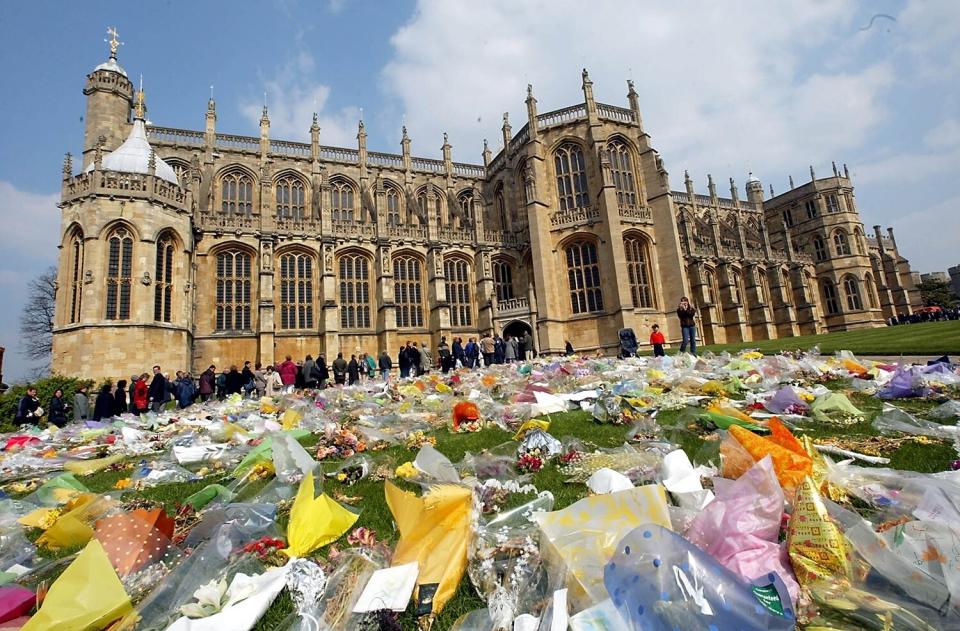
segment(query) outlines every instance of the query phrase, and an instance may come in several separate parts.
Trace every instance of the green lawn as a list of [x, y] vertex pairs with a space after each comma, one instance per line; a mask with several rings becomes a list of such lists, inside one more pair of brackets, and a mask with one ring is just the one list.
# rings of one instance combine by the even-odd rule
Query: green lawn
[[701, 347], [703, 351], [719, 352], [753, 349], [769, 354], [785, 350], [808, 350], [818, 345], [822, 353], [831, 353], [841, 350], [848, 350], [858, 355], [928, 355], [932, 358], [946, 354], [960, 354], [960, 321], [944, 321], [832, 333], [817, 335], [719, 345], [712, 345]]
[[[350, 487], [330, 480], [325, 483], [326, 492], [332, 495], [337, 492], [364, 498], [355, 506], [362, 511], [355, 527], [365, 526], [374, 530], [379, 538], [395, 544], [398, 535], [384, 497], [383, 482], [368, 479]], [[589, 445], [600, 447], [616, 447], [624, 443], [629, 427], [596, 424], [586, 412], [575, 411], [552, 415], [550, 433], [559, 438], [577, 438]], [[454, 434], [442, 429], [434, 433], [438, 449], [456, 464], [468, 452], [476, 453], [511, 441], [511, 434], [496, 428], [488, 428], [473, 434]], [[908, 443], [891, 454], [892, 467], [927, 472], [945, 470], [956, 456], [951, 445], [940, 443], [925, 445]], [[660, 413], [657, 420], [664, 429], [666, 438], [681, 446], [696, 460], [716, 453], [717, 441], [702, 440], [699, 428], [687, 426], [679, 410]], [[583, 485], [567, 483], [555, 464], [550, 464], [531, 478], [538, 489], [551, 491], [556, 498], [555, 509], [560, 509], [585, 496], [587, 490]], [[845, 429], [812, 424], [805, 425], [803, 429], [813, 437], [871, 435], [877, 434], [869, 422], [880, 410], [882, 402], [872, 397], [851, 393], [851, 400], [867, 414], [867, 422]], [[449, 629], [457, 618], [466, 612], [484, 606], [465, 575], [457, 593], [438, 617], [434, 629]], [[171, 514], [184, 498], [209, 483], [221, 481], [220, 477], [210, 477], [201, 482], [165, 485], [134, 494], [162, 503]], [[293, 603], [284, 591], [255, 627], [258, 631], [285, 628], [284, 621], [293, 611]], [[130, 470], [98, 473], [81, 479], [94, 492], [108, 492], [118, 480], [129, 476]], [[377, 465], [388, 463], [393, 467], [413, 458], [416, 453], [401, 446], [369, 453]], [[909, 412], [921, 414], [936, 404], [924, 400], [897, 403]], [[408, 611], [400, 621], [403, 629], [416, 629], [414, 616]], [[265, 480], [247, 489], [239, 500], [247, 500], [264, 485]], [[339, 463], [324, 461], [325, 471], [334, 470]], [[310, 436], [302, 442], [308, 445], [316, 444], [317, 436]], [[923, 330], [922, 324], [895, 330]], [[829, 388], [841, 388], [842, 383], [831, 383]], [[519, 503], [530, 496], [518, 496], [515, 503]], [[317, 554], [322, 557], [327, 551], [322, 550]], [[285, 527], [284, 516], [279, 522]], [[60, 556], [71, 551], [48, 556]]]

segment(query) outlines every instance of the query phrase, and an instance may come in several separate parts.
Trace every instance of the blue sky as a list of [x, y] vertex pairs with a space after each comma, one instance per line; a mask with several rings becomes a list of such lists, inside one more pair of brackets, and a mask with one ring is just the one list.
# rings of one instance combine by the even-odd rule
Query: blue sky
[[879, 0], [859, 3], [812, 0], [745, 0], [735, 3], [680, 0], [673, 2], [590, 2], [596, 17], [583, 16], [584, 4], [574, 0], [528, 1], [410, 0], [374, 3], [355, 0], [174, 2], [7, 3], [0, 26], [0, 59], [5, 60], [6, 88], [0, 107], [4, 141], [0, 146], [0, 292], [8, 309], [0, 313], [0, 345], [7, 347], [5, 378], [24, 376], [29, 368], [17, 354], [17, 320], [28, 280], [56, 259], [59, 179], [63, 153], [81, 150], [84, 75], [107, 57], [105, 27], [116, 26], [123, 41], [119, 61], [134, 81], [143, 73], [150, 119], [158, 125], [201, 129], [211, 84], [218, 105], [218, 130], [255, 136], [265, 91], [275, 138], [306, 139], [312, 111], [320, 113], [322, 143], [354, 145], [361, 108], [373, 150], [399, 151], [400, 125], [407, 124], [416, 155], [439, 156], [443, 131], [449, 132], [455, 160], [478, 162], [484, 137], [498, 151], [502, 113], [509, 110], [515, 130], [525, 122], [525, 85], [532, 83], [542, 112], [581, 101], [580, 68], [589, 67], [598, 100], [625, 105], [626, 78], [635, 79], [647, 129], [665, 161], [674, 188], [682, 188], [683, 169], [689, 169], [701, 191], [710, 172], [721, 187], [732, 176], [741, 188], [750, 170], [780, 193], [787, 188], [787, 174], [803, 182], [812, 163], [821, 175], [829, 172], [831, 160], [850, 165], [864, 224], [894, 225], [901, 249], [918, 271], [933, 271], [960, 264], [960, 47], [960, 3], [953, 0]]

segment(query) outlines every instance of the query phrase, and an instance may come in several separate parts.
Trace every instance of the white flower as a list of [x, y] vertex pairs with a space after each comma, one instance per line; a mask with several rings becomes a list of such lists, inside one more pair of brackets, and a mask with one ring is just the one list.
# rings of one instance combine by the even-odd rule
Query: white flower
[[193, 595], [197, 602], [184, 605], [179, 609], [184, 616], [194, 618], [207, 617], [220, 611], [223, 605], [224, 597], [227, 591], [227, 585], [225, 581], [221, 581], [211, 580], [210, 582], [202, 586], [195, 591]]

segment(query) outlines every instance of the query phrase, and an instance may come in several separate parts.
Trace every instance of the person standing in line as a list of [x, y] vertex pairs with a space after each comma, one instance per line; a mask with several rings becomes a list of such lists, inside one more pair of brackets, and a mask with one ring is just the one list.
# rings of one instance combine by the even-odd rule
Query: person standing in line
[[158, 414], [168, 399], [167, 384], [167, 379], [161, 372], [160, 365], [154, 365], [153, 370], [154, 376], [149, 388], [149, 395], [152, 411]]
[[131, 375], [128, 387], [128, 395], [127, 399], [128, 403], [128, 411], [135, 415], [139, 415], [140, 412], [134, 403], [134, 397], [136, 388], [136, 384], [139, 378], [137, 375]]
[[281, 393], [284, 387], [282, 380], [278, 372], [275, 371], [272, 365], [266, 368], [265, 376], [265, 392], [266, 396], [271, 397]]
[[445, 374], [449, 373], [450, 366], [451, 352], [445, 336], [442, 336], [438, 348], [438, 355], [441, 371]]
[[429, 373], [433, 367], [433, 359], [428, 346], [424, 344], [419, 352], [420, 354], [420, 362], [419, 364], [420, 370], [419, 374], [421, 375]]
[[680, 323], [682, 338], [680, 349], [680, 353], [685, 353], [689, 342], [690, 353], [696, 357], [696, 331], [695, 322], [696, 310], [691, 304], [686, 296], [683, 296], [678, 304], [677, 313]]
[[412, 377], [420, 376], [422, 374], [422, 365], [421, 352], [418, 347], [416, 342], [408, 342], [407, 352], [410, 365], [410, 372]]
[[524, 338], [521, 336], [515, 336], [514, 339], [517, 345], [517, 349], [516, 356], [517, 361], [523, 361], [526, 356], [526, 348], [524, 342]]
[[189, 373], [181, 371], [177, 371], [176, 390], [176, 396], [178, 405], [182, 410], [188, 407], [192, 404], [195, 392], [195, 388], [192, 377]]
[[127, 392], [127, 380], [119, 380], [114, 395], [114, 415], [118, 416], [128, 411]]
[[232, 365], [226, 376], [226, 383], [225, 392], [228, 397], [233, 394], [238, 394], [242, 393], [244, 384], [242, 375], [238, 370], [236, 365]]
[[295, 385], [297, 376], [297, 366], [292, 360], [291, 356], [287, 355], [284, 362], [275, 368], [279, 374], [285, 388], [288, 392], [292, 390]]
[[113, 412], [115, 401], [110, 383], [104, 383], [101, 388], [95, 402], [94, 412], [92, 420], [98, 422], [104, 419], [111, 418], [114, 414]]
[[37, 389], [30, 385], [19, 402], [15, 422], [18, 425], [29, 424], [38, 425], [43, 413], [37, 394]]
[[329, 380], [329, 372], [324, 353], [319, 353], [315, 366], [315, 370], [318, 386], [319, 388], [323, 389], [327, 387], [327, 383]]
[[571, 356], [575, 354], [575, 352], [574, 348], [572, 344], [569, 340], [565, 340], [565, 355], [567, 356]]
[[67, 404], [64, 402], [62, 389], [57, 388], [54, 393], [49, 404], [48, 419], [49, 422], [59, 428], [65, 427], [67, 420]]
[[504, 344], [504, 359], [507, 364], [516, 361], [518, 353], [518, 345], [514, 337], [507, 335]]
[[658, 324], [653, 324], [650, 339], [650, 343], [653, 348], [654, 357], [661, 357], [665, 356], [664, 346], [665, 342], [665, 338], [663, 334], [660, 330]]
[[479, 345], [481, 354], [482, 354], [485, 367], [491, 366], [494, 362], [496, 348], [494, 339], [488, 332], [480, 341]]
[[366, 353], [366, 367], [369, 379], [371, 380], [375, 379], [377, 370], [377, 362], [374, 358], [372, 353]]
[[300, 390], [304, 389], [305, 385], [305, 374], [303, 368], [303, 363], [297, 360], [296, 365], [295, 381], [294, 384], [296, 390]]
[[523, 343], [525, 351], [525, 359], [529, 361], [533, 359], [536, 355], [536, 350], [534, 346], [534, 340], [532, 335], [530, 331], [526, 331], [523, 336]]
[[74, 396], [74, 402], [73, 409], [75, 422], [81, 422], [87, 420], [89, 417], [89, 400], [87, 394], [87, 388], [85, 385], [81, 385], [77, 390]]
[[467, 367], [467, 360], [464, 346], [461, 337], [455, 337], [451, 347], [452, 359], [452, 368], [457, 369]]
[[360, 380], [360, 366], [356, 355], [353, 353], [347, 369], [349, 377], [349, 385], [354, 385]]
[[379, 358], [379, 364], [381, 379], [386, 382], [389, 378], [390, 373], [392, 369], [392, 361], [387, 351], [383, 350]]
[[398, 352], [397, 361], [400, 373], [400, 377], [401, 379], [409, 377], [410, 365], [406, 345], [400, 347]]
[[241, 374], [243, 381], [243, 391], [245, 396], [249, 396], [256, 388], [254, 374], [251, 366], [251, 362], [249, 360], [245, 361]]
[[147, 383], [148, 376], [146, 372], [136, 379], [134, 386], [134, 391], [133, 400], [137, 415], [144, 413], [149, 409], [149, 389]]
[[317, 381], [315, 373], [316, 362], [314, 360], [311, 354], [307, 354], [303, 363], [303, 368], [302, 368], [304, 379], [304, 387], [310, 389], [315, 389], [317, 385]]
[[258, 398], [262, 398], [265, 394], [266, 390], [266, 378], [260, 362], [257, 362], [253, 371], [253, 377], [255, 389]]
[[210, 365], [201, 375], [199, 379], [199, 391], [201, 400], [205, 402], [210, 400], [215, 391], [216, 383], [215, 365]]
[[216, 385], [217, 399], [221, 401], [225, 399], [226, 395], [226, 382], [227, 372], [228, 371], [224, 370], [218, 374], [216, 378]]
[[475, 338], [469, 337], [467, 343], [464, 347], [463, 352], [465, 357], [464, 364], [466, 367], [472, 369], [476, 367], [476, 358], [479, 354]]
[[335, 383], [337, 385], [344, 385], [348, 368], [348, 364], [344, 358], [342, 352], [338, 352], [337, 356], [332, 365]]
[[497, 333], [494, 337], [494, 363], [499, 364], [503, 364], [505, 360], [505, 356], [506, 350], [504, 340]]

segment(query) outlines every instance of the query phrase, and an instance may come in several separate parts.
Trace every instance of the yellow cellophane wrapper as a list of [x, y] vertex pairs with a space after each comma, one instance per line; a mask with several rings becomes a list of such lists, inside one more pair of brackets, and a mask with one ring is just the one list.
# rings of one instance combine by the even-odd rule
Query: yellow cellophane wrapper
[[128, 614], [132, 608], [130, 600], [99, 541], [93, 539], [76, 558], [53, 583], [38, 612], [23, 626], [21, 631], [91, 631], [103, 629], [111, 622]]
[[812, 471], [812, 464], [809, 457], [794, 452], [736, 425], [732, 425], [729, 429], [730, 433], [757, 463], [767, 455], [771, 456], [778, 480], [784, 489], [791, 492], [797, 488], [806, 476], [810, 475]]
[[512, 438], [515, 441], [521, 441], [527, 432], [537, 429], [547, 432], [550, 426], [550, 422], [542, 420], [532, 419], [524, 422], [517, 431]]
[[566, 568], [565, 586], [569, 589], [569, 598], [575, 609], [584, 609], [607, 598], [607, 592], [603, 582], [604, 568], [621, 539], [636, 527], [647, 524], [656, 524], [672, 529], [664, 487], [652, 484], [612, 493], [587, 497], [561, 510], [536, 514], [533, 518], [541, 529], [541, 541], [546, 540], [543, 550], [549, 564]]
[[287, 409], [282, 416], [281, 421], [281, 425], [283, 430], [287, 431], [298, 427], [304, 416], [299, 411], [292, 409]]
[[746, 422], [755, 424], [757, 421], [753, 419], [739, 410], [731, 406], [720, 403], [712, 403], [707, 407], [707, 411], [710, 412], [742, 420]]
[[466, 569], [467, 563], [467, 547], [469, 542], [472, 495], [470, 489], [459, 485], [439, 485], [432, 487], [422, 498], [405, 491], [388, 481], [385, 484], [385, 497], [398, 528], [400, 535], [391, 563], [396, 566], [416, 561], [419, 565], [419, 574], [414, 599], [418, 601], [420, 586], [438, 584], [432, 602], [432, 614], [438, 613], [453, 596]]
[[115, 455], [113, 456], [91, 460], [84, 460], [68, 461], [64, 466], [65, 470], [79, 476], [83, 476], [92, 474], [107, 468], [110, 466], [123, 460], [124, 455]]
[[843, 359], [842, 362], [843, 365], [849, 372], [854, 373], [861, 377], [867, 375], [868, 371], [866, 367], [859, 363], [852, 360], [847, 359]]
[[89, 493], [83, 493], [67, 505], [66, 510], [37, 540], [37, 544], [52, 549], [57, 549], [82, 545], [93, 539], [95, 522], [115, 506], [116, 502], [100, 495]]
[[848, 496], [842, 488], [829, 481], [827, 463], [822, 454], [816, 449], [812, 440], [808, 435], [801, 438], [802, 445], [807, 456], [811, 459], [812, 469], [811, 477], [818, 491], [834, 502], [844, 502], [848, 500]]
[[357, 520], [359, 515], [348, 510], [324, 493], [314, 497], [314, 476], [311, 471], [301, 482], [291, 510], [289, 524], [287, 530], [288, 548], [282, 551], [291, 557], [304, 557], [313, 551], [334, 541], [344, 534]]
[[798, 581], [802, 587], [821, 579], [835, 581], [850, 579], [851, 570], [844, 536], [829, 517], [827, 510], [812, 478], [806, 477], [798, 488], [787, 534], [787, 544], [788, 554]]

